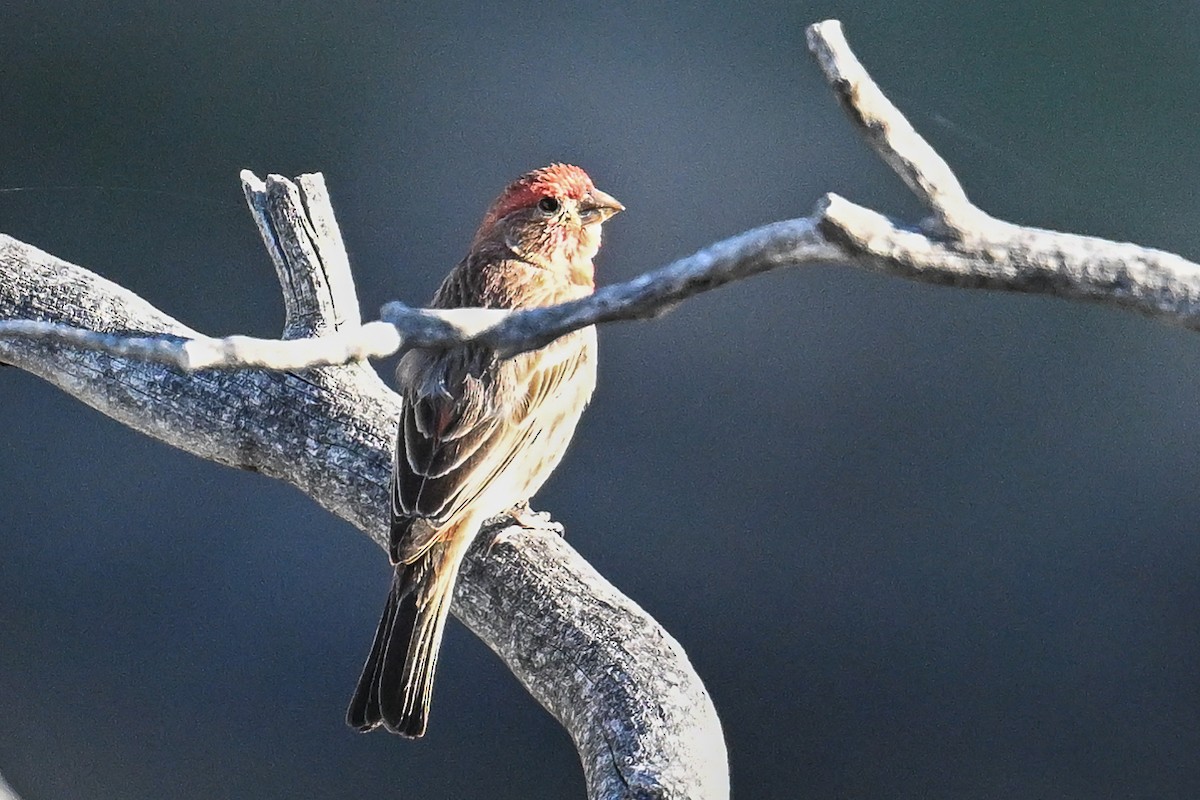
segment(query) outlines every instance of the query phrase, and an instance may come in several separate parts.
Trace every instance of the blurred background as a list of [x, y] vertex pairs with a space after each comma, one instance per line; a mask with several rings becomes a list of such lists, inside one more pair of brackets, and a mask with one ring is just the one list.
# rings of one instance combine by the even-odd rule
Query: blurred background
[[[771, 274], [696, 298], [660, 321], [604, 327], [600, 387], [569, 457], [535, 503], [565, 522], [571, 542], [680, 640], [712, 694], [726, 731], [737, 798], [1182, 798], [1200, 795], [1200, 337], [1128, 314], [1041, 298], [937, 289], [844, 269], [815, 268]], [[241, 199], [237, 172], [325, 172], [369, 317], [389, 298], [421, 304], [464, 251], [486, 204], [511, 177], [555, 159], [576, 162], [629, 207], [608, 229], [598, 279], [621, 281], [752, 226], [805, 213], [828, 190], [913, 222], [921, 209], [845, 121], [804, 48], [805, 25], [837, 16], [858, 55], [989, 212], [1011, 220], [1199, 254], [1200, 4], [1180, 2], [835, 2], [488, 4], [219, 0], [202, 4], [14, 0], [0, 29], [0, 230], [128, 286], [178, 318], [211, 334], [277, 335], [283, 315], [272, 269]], [[581, 770], [569, 739], [481, 643], [454, 622], [445, 643], [430, 733], [423, 743], [351, 732], [341, 720], [388, 589], [385, 555], [365, 537], [283, 484], [200, 461], [133, 433], [18, 370], [0, 371], [0, 771], [25, 798], [583, 797]]]

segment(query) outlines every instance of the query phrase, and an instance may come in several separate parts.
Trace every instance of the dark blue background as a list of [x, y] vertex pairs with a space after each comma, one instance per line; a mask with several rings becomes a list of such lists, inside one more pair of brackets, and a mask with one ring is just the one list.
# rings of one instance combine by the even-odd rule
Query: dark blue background
[[[604, 328], [600, 388], [568, 460], [539, 498], [593, 563], [680, 639], [709, 687], [726, 728], [736, 796], [838, 798], [1188, 798], [1200, 795], [1200, 481], [1200, 338], [1126, 313], [1036, 298], [936, 289], [843, 269], [808, 268], [761, 277], [693, 300], [661, 321]], [[426, 4], [230, 1], [202, 3], [7, 2], [0, 38], [0, 230], [102, 273], [206, 332], [277, 335], [283, 316], [273, 273], [239, 195], [237, 170], [326, 173], [369, 317], [387, 299], [422, 303], [464, 249], [486, 203], [513, 176], [554, 159], [577, 162], [630, 209], [610, 226], [598, 277], [620, 281], [752, 225], [803, 214], [828, 190], [912, 221], [921, 209], [850, 129], [804, 50], [804, 25], [836, 15], [868, 68], [951, 162], [981, 206], [1008, 219], [1199, 254], [1200, 7], [1193, 3], [754, 2], [739, 4]], [[0, 373], [0, 770], [26, 798], [581, 797], [584, 786], [571, 742], [484, 647], [455, 623], [447, 636], [431, 730], [424, 743], [351, 733], [340, 721], [387, 589], [386, 559], [367, 539], [286, 486], [202, 462], [132, 433], [23, 373]]]

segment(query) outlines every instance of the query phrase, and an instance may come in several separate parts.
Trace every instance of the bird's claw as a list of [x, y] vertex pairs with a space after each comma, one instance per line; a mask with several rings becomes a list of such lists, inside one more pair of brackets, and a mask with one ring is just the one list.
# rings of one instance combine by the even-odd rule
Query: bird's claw
[[494, 535], [486, 551], [489, 556], [496, 544], [510, 544], [521, 533], [525, 531], [542, 531], [556, 534], [561, 537], [565, 537], [565, 530], [562, 524], [553, 520], [548, 512], [535, 512], [526, 502], [515, 505], [507, 512], [507, 516], [514, 524], [500, 526]]
[[545, 512], [537, 512], [532, 509], [527, 501], [515, 505], [508, 511], [508, 515], [516, 524], [525, 529], [540, 529], [545, 527], [545, 523], [549, 521], [549, 514]]
[[528, 501], [516, 504], [508, 513], [510, 517], [522, 528], [528, 530], [551, 531], [561, 536], [565, 536], [564, 526], [560, 523], [553, 520], [548, 512], [536, 512], [530, 508]]

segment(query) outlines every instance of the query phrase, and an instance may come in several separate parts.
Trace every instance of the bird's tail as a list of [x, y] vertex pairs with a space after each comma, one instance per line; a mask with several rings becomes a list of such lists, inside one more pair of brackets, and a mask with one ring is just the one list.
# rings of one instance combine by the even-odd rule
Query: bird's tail
[[397, 564], [388, 599], [369, 655], [347, 713], [347, 724], [361, 731], [370, 731], [381, 724], [389, 731], [413, 738], [422, 736], [426, 729], [437, 658], [459, 566], [475, 532], [459, 529], [447, 538], [435, 544], [411, 564]]

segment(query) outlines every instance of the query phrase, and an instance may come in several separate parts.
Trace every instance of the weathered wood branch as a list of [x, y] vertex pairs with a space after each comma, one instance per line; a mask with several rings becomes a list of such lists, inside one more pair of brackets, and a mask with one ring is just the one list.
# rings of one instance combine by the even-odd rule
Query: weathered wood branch
[[[679, 645], [648, 615], [604, 580], [559, 535], [513, 527], [491, 545], [504, 520], [482, 535], [463, 568], [453, 606], [456, 615], [501, 655], [532, 695], [563, 723], [578, 746], [592, 798], [678, 797], [719, 798], [729, 795], [725, 745], [712, 703]], [[383, 544], [386, 540], [390, 461], [398, 415], [398, 399], [368, 366], [360, 363], [294, 373], [253, 370], [185, 372], [153, 361], [128, 358], [58, 339], [23, 338], [0, 342], [0, 359], [39, 375], [84, 402], [142, 432], [207, 459], [280, 478], [297, 487]], [[303, 179], [295, 185], [274, 177], [258, 187], [247, 180], [250, 208], [268, 222], [259, 224], [289, 302], [286, 336], [337, 338], [337, 326], [355, 322], [347, 304], [358, 305], [349, 271], [328, 268], [342, 259], [331, 236], [332, 214], [309, 191], [320, 179]], [[0, 236], [0, 318], [39, 321], [144, 340], [194, 341], [198, 334], [122, 287], [11, 238]]]
[[[1018, 226], [995, 219], [973, 205], [949, 167], [888, 101], [850, 51], [837, 22], [823, 22], [808, 30], [809, 46], [853, 123], [931, 212], [929, 219], [907, 226], [832, 194], [823, 198], [811, 216], [772, 224], [738, 235], [631, 281], [603, 288], [590, 298], [549, 308], [509, 313], [476, 309], [429, 311], [389, 303], [380, 321], [361, 326], [349, 266], [320, 176], [261, 181], [245, 172], [242, 185], [283, 287], [287, 317], [283, 339], [206, 338], [120, 287], [15, 240], [0, 236], [0, 359], [29, 370], [133, 428], [211, 460], [272, 475], [290, 482], [383, 543], [389, 451], [397, 413], [396, 398], [360, 360], [415, 346], [442, 347], [475, 340], [508, 355], [536, 348], [564, 333], [597, 323], [653, 317], [706, 290], [768, 270], [811, 263], [845, 264], [934, 284], [1038, 293], [1129, 308], [1200, 330], [1200, 266], [1170, 253], [1101, 239]], [[579, 748], [592, 797], [725, 797], [728, 793], [725, 747], [711, 703], [678, 645], [646, 614], [612, 588], [560, 539], [514, 528], [486, 555], [487, 535], [468, 559], [455, 598], [455, 612], [501, 655], [534, 696], [567, 727]]]
[[[239, 337], [216, 339], [200, 336], [175, 340], [113, 336], [42, 323], [0, 321], [0, 338], [46, 338], [189, 369], [257, 367], [282, 370], [331, 365], [390, 355], [402, 347], [448, 347], [468, 340], [485, 343], [506, 356], [538, 348], [566, 333], [592, 324], [657, 317], [694, 295], [773, 269], [816, 263], [856, 266], [925, 283], [1043, 294], [1128, 308], [1194, 329], [1200, 329], [1200, 265], [1165, 251], [1101, 239], [1016, 225], [993, 218], [971, 203], [951, 169], [873, 82], [844, 39], [839, 22], [827, 21], [809, 27], [808, 44], [847, 114], [874, 149], [929, 209], [932, 217], [916, 225], [905, 225], [830, 193], [809, 217], [773, 223], [712, 245], [667, 266], [626, 282], [601, 288], [593, 296], [554, 307], [513, 312], [479, 309], [430, 310], [390, 302], [381, 310], [381, 321], [359, 326], [340, 324], [337, 337], [285, 342]], [[286, 197], [286, 182], [269, 177], [267, 196]], [[243, 172], [243, 184], [250, 188], [258, 179]], [[322, 183], [318, 201], [328, 204]]]
[[21, 800], [20, 796], [8, 784], [0, 775], [0, 800]]

